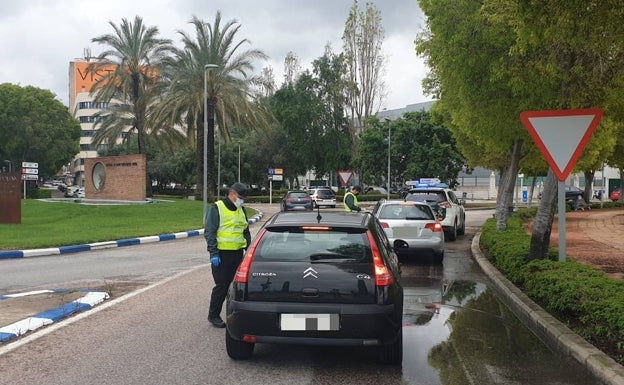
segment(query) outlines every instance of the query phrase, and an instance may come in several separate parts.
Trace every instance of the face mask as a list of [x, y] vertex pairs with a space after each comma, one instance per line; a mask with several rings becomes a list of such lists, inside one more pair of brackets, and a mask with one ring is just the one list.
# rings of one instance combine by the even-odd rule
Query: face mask
[[242, 206], [242, 205], [244, 202], [244, 200], [239, 198], [238, 197], [234, 203], [235, 204], [237, 208]]

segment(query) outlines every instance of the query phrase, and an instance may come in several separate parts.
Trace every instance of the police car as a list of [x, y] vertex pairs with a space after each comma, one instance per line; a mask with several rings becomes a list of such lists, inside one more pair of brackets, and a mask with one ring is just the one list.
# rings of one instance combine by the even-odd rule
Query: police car
[[423, 201], [429, 204], [437, 215], [443, 227], [446, 239], [450, 241], [455, 241], [458, 235], [464, 235], [466, 227], [464, 201], [457, 198], [455, 193], [446, 183], [416, 183], [413, 188], [409, 189], [404, 198], [407, 201]]

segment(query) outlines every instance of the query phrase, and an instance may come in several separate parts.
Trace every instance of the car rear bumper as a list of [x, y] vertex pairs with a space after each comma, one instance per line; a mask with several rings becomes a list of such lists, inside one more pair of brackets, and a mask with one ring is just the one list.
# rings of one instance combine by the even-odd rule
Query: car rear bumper
[[[394, 305], [387, 305], [359, 304], [355, 305], [345, 304], [284, 303], [270, 302], [248, 302], [228, 301], [226, 321], [227, 331], [233, 339], [240, 340], [246, 335], [255, 337], [257, 343], [269, 343], [338, 346], [371, 346], [388, 344], [395, 340], [401, 328], [401, 316], [397, 317], [397, 313], [401, 314]], [[326, 330], [281, 331], [280, 326], [280, 314], [339, 314], [338, 330]]]
[[[438, 253], [444, 250], [444, 240], [442, 236], [438, 238], [416, 239], [411, 239], [389, 238], [390, 243], [392, 244], [396, 252], [400, 254], [414, 253], [423, 252], [427, 252]], [[403, 247], [400, 245], [403, 244]], [[404, 245], [407, 244], [407, 247]]]

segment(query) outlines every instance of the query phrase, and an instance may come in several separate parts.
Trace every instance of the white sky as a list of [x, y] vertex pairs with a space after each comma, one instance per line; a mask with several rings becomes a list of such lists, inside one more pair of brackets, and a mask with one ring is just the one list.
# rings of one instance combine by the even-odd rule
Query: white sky
[[[242, 25], [237, 35], [238, 40], [245, 38], [251, 41], [250, 47], [262, 50], [271, 58], [255, 68], [258, 75], [265, 66], [272, 66], [277, 84], [282, 82], [284, 58], [290, 50], [297, 55], [303, 68], [310, 68], [311, 62], [322, 55], [326, 43], [331, 42], [334, 52], [342, 51], [342, 32], [353, 0], [110, 0], [106, 1], [84, 0], [34, 0], [24, 1], [0, 0], [0, 83], [11, 83], [23, 86], [29, 85], [51, 90], [63, 103], [68, 104], [68, 69], [70, 61], [83, 57], [85, 49], [90, 48], [93, 56], [99, 54], [103, 47], [90, 41], [93, 37], [114, 33], [109, 21], [119, 25], [124, 17], [132, 22], [136, 15], [142, 17], [145, 25], [158, 27], [162, 38], [168, 38], [180, 45], [178, 30], [184, 30], [195, 36], [189, 22], [194, 15], [206, 22], [213, 23], [217, 10], [222, 12], [222, 21], [237, 20]], [[424, 17], [416, 0], [369, 0], [381, 13], [383, 27], [385, 31], [384, 54], [387, 58], [384, 80], [388, 93], [382, 108], [393, 109], [432, 99], [422, 94], [421, 82], [427, 71], [423, 59], [416, 56], [413, 40], [424, 28]], [[366, 0], [358, 0], [360, 9], [365, 10]]]

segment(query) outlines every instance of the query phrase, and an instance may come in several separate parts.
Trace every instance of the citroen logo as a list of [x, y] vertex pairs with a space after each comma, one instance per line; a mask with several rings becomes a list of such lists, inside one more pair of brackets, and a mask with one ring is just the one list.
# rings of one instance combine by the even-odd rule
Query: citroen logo
[[314, 278], [318, 278], [317, 274], [319, 274], [311, 267], [307, 269], [303, 272], [303, 278], [307, 278], [307, 277], [311, 276]]

